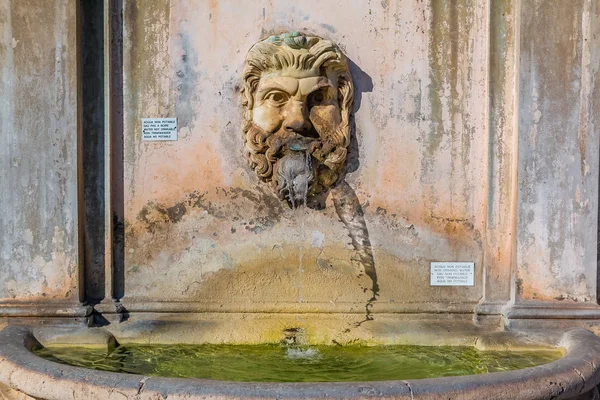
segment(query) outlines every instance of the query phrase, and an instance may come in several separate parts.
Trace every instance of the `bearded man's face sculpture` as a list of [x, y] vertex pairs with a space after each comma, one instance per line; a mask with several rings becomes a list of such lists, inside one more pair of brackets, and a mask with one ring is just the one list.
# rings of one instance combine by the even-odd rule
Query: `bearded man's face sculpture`
[[351, 133], [350, 121], [353, 103], [353, 86], [346, 58], [333, 42], [314, 36], [307, 36], [293, 32], [268, 38], [255, 44], [247, 54], [243, 76], [243, 104], [245, 108], [243, 134], [245, 155], [251, 167], [263, 181], [271, 185], [280, 199], [287, 201], [293, 207], [306, 202], [307, 198], [325, 191], [337, 181], [344, 166]]

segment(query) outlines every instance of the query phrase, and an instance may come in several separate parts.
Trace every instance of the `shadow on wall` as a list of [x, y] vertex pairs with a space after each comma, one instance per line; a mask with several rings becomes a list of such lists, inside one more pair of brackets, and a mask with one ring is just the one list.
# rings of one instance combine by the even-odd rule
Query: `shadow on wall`
[[361, 265], [365, 274], [369, 277], [372, 283], [371, 288], [363, 288], [371, 291], [372, 295], [365, 305], [365, 319], [354, 325], [356, 327], [367, 321], [372, 320], [371, 310], [379, 294], [379, 288], [373, 252], [368, 230], [364, 216], [364, 211], [354, 190], [345, 180], [346, 174], [356, 172], [360, 165], [360, 148], [358, 142], [358, 136], [354, 119], [355, 114], [361, 107], [363, 93], [372, 92], [374, 85], [371, 77], [354, 62], [348, 58], [348, 63], [354, 86], [354, 105], [352, 115], [350, 141], [346, 163], [338, 182], [329, 190], [315, 197], [307, 206], [314, 209], [324, 209], [327, 197], [331, 194], [336, 212], [346, 228], [357, 256], [357, 260]]
[[364, 211], [354, 190], [345, 180], [346, 174], [357, 171], [360, 165], [359, 148], [354, 118], [355, 114], [360, 108], [362, 101], [362, 94], [372, 92], [373, 88], [373, 79], [348, 57], [348, 63], [354, 86], [354, 102], [352, 128], [346, 166], [337, 185], [332, 190], [332, 196], [336, 212], [346, 228], [351, 239], [354, 248], [358, 256], [358, 260], [362, 265], [365, 274], [371, 279], [372, 285], [371, 290], [372, 296], [365, 305], [365, 320], [357, 323], [356, 327], [367, 321], [372, 320], [371, 312], [373, 305], [379, 294], [379, 288], [372, 247], [364, 215]]
[[[354, 104], [353, 115], [360, 109], [362, 102], [362, 94], [372, 92], [373, 88], [373, 83], [372, 78], [350, 59], [347, 59], [354, 86]], [[344, 179], [345, 174], [355, 172], [359, 166], [359, 149], [357, 137], [356, 126], [353, 121], [352, 126], [353, 130], [349, 146], [346, 168], [340, 180]]]

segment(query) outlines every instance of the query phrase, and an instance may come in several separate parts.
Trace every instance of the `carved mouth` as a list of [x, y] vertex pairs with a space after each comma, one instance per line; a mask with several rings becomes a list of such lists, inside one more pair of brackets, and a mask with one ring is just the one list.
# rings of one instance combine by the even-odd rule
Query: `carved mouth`
[[310, 146], [313, 141], [305, 137], [299, 136], [300, 135], [296, 135], [286, 142], [286, 146], [288, 150], [295, 151], [305, 151], [309, 150], [311, 146]]
[[315, 140], [315, 138], [311, 138], [297, 134], [291, 134], [284, 142], [281, 148], [281, 154], [283, 155], [287, 154], [291, 152], [306, 152], [312, 154], [317, 149], [321, 147], [321, 143], [319, 139]]
[[304, 132], [298, 134], [306, 138], [319, 139], [320, 137], [320, 135], [318, 131], [312, 126], [310, 129]]

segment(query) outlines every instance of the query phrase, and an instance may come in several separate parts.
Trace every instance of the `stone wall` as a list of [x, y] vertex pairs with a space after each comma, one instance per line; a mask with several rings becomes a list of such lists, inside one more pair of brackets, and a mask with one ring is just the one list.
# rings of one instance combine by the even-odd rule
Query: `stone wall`
[[14, 311], [14, 304], [22, 302], [77, 303], [79, 299], [78, 286], [79, 247], [78, 234], [78, 109], [76, 6], [74, 0], [38, 1], [3, 1], [0, 6], [0, 146], [0, 315]]
[[[122, 17], [122, 36], [114, 37], [113, 58], [111, 78], [123, 81], [123, 108], [118, 101], [119, 82], [104, 82], [111, 92], [112, 153], [90, 136], [102, 119], [98, 109], [79, 119], [77, 6], [75, 1], [57, 0], [48, 2], [10, 1], [1, 5], [0, 84], [1, 161], [0, 184], [1, 227], [0, 313], [17, 316], [27, 312], [18, 305], [42, 302], [76, 304], [78, 300], [107, 301], [111, 293], [131, 311], [174, 311], [381, 312], [442, 312], [497, 314], [510, 301], [514, 309], [538, 306], [585, 308], [596, 317], [598, 175], [600, 11], [596, 0], [502, 1], [446, 0], [326, 1], [130, 0], [108, 2]], [[355, 133], [350, 148], [344, 193], [351, 205], [354, 224], [349, 224], [330, 194], [319, 208], [291, 209], [258, 180], [242, 158], [240, 75], [248, 48], [262, 38], [289, 30], [315, 34], [337, 42], [349, 59], [355, 86]], [[430, 287], [430, 261], [475, 261], [474, 287]], [[142, 142], [140, 118], [178, 117], [178, 142]], [[111, 198], [114, 215], [98, 215], [105, 207], [93, 199]], [[105, 184], [111, 177], [111, 197], [92, 190]], [[351, 243], [352, 229], [360, 230], [362, 249]], [[105, 166], [99, 154], [112, 165], [113, 175], [99, 174]], [[112, 234], [116, 251], [99, 248]], [[78, 210], [78, 192], [89, 201]], [[87, 215], [85, 229], [79, 229], [79, 215]], [[363, 272], [373, 266], [376, 277]]]

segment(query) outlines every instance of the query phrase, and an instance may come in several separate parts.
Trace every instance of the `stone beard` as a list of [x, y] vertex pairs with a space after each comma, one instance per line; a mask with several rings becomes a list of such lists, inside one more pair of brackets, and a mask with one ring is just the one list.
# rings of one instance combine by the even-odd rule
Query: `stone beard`
[[350, 122], [353, 103], [353, 86], [347, 62], [341, 51], [333, 42], [317, 37], [291, 33], [270, 37], [254, 45], [247, 54], [243, 76], [243, 104], [245, 108], [243, 134], [245, 155], [251, 167], [263, 181], [271, 185], [280, 199], [286, 201], [293, 207], [306, 203], [307, 198], [326, 191], [337, 181], [344, 167], [351, 133]]

